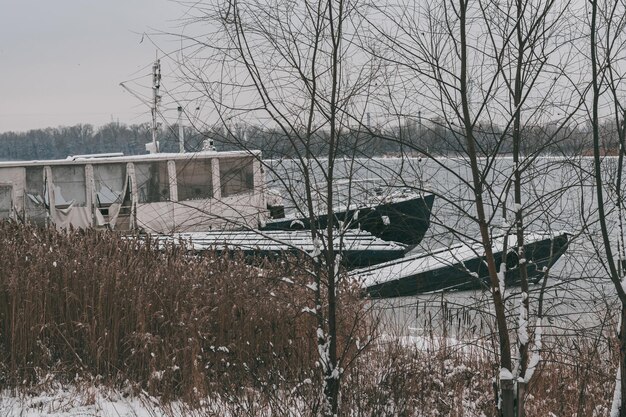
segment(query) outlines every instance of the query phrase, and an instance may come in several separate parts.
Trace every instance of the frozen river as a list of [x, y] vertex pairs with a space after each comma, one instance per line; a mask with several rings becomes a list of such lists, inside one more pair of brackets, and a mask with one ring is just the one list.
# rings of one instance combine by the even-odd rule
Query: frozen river
[[[552, 269], [546, 283], [543, 310], [547, 324], [557, 333], [596, 333], [612, 323], [606, 318], [616, 312], [614, 291], [598, 254], [599, 228], [597, 221], [597, 206], [591, 173], [593, 159], [584, 157], [572, 158], [543, 157], [524, 164], [522, 204], [527, 230], [551, 232], [564, 230], [573, 234], [574, 238], [567, 252]], [[454, 242], [478, 239], [468, 161], [461, 158], [378, 158], [340, 161], [336, 167], [334, 186], [336, 197], [341, 205], [365, 200], [369, 195], [402, 191], [433, 192], [436, 196], [431, 218], [431, 225], [424, 239], [416, 250], [426, 251], [447, 246]], [[373, 306], [383, 317], [390, 332], [421, 335], [431, 332], [464, 339], [489, 333], [493, 326], [489, 294], [481, 291], [458, 291], [376, 301]], [[514, 205], [512, 189], [513, 158], [502, 158], [480, 161], [484, 170], [485, 198], [493, 236], [501, 234], [510, 228]], [[304, 193], [302, 165], [291, 160], [268, 161], [268, 182], [288, 197], [286, 203], [293, 210], [303, 203]], [[325, 199], [324, 175], [328, 168], [325, 161], [309, 161], [315, 174], [313, 193], [323, 208]], [[618, 214], [613, 202], [614, 192], [607, 186], [606, 193], [609, 226], [611, 230], [615, 250], [618, 246]], [[511, 287], [507, 293], [511, 315], [515, 314], [519, 289]], [[531, 287], [531, 310], [536, 312], [541, 285]], [[606, 158], [603, 167], [609, 177], [617, 164], [616, 158]]]

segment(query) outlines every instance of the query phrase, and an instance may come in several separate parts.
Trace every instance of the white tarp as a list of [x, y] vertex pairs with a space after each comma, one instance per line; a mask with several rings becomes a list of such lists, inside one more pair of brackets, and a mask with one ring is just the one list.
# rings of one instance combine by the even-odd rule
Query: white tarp
[[[128, 191], [129, 178], [125, 164], [104, 164], [93, 166], [95, 201], [95, 221], [98, 226], [103, 226], [108, 225], [112, 228], [115, 228], [121, 208]], [[107, 216], [102, 215], [102, 209], [106, 209]]]
[[49, 200], [55, 202], [50, 207], [50, 217], [55, 226], [60, 229], [68, 228], [71, 226], [79, 228], [86, 228], [92, 226], [92, 215], [91, 210], [87, 205], [87, 198], [85, 172], [85, 167], [81, 165], [73, 166], [60, 166], [46, 167], [47, 186], [49, 191]]

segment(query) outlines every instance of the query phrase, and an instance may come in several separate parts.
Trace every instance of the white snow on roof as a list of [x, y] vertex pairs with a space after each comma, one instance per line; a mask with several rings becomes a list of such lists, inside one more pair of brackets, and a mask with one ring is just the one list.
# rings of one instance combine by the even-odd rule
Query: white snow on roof
[[[308, 252], [314, 252], [315, 246], [309, 230], [300, 231], [228, 231], [180, 233], [169, 236], [158, 236], [159, 241], [177, 243], [182, 242], [188, 244], [190, 249], [199, 251], [213, 249], [220, 250], [233, 247], [250, 250], [281, 251], [293, 249], [298, 249]], [[399, 243], [383, 241], [364, 231], [358, 230], [343, 231], [342, 249], [355, 251], [362, 250], [405, 250], [405, 246]], [[334, 240], [334, 248], [339, 250], [340, 240], [338, 236]]]
[[35, 166], [70, 165], [100, 164], [111, 163], [144, 162], [156, 161], [161, 160], [165, 161], [170, 160], [191, 160], [195, 159], [226, 158], [260, 157], [260, 151], [200, 151], [202, 152], [179, 153], [161, 153], [137, 155], [115, 156], [98, 157], [94, 156], [78, 156], [71, 159], [45, 160], [15, 161], [6, 161], [0, 162], [0, 168]]

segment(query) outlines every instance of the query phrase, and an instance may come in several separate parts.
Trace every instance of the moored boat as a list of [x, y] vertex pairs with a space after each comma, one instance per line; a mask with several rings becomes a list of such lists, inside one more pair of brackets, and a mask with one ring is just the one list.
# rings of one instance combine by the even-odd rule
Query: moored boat
[[[343, 227], [365, 230], [375, 236], [386, 241], [399, 242], [408, 245], [418, 245], [423, 238], [430, 224], [430, 215], [434, 199], [434, 194], [424, 194], [410, 193], [405, 195], [387, 198], [354, 207], [334, 210], [333, 225], [338, 226], [340, 221]], [[317, 229], [325, 229], [329, 223], [328, 214], [316, 215], [313, 221], [309, 218], [303, 217], [293, 217], [282, 219], [272, 219], [262, 226], [261, 230], [295, 230], [310, 229], [314, 224]]]
[[51, 224], [59, 228], [74, 228], [100, 227], [126, 231], [134, 230], [150, 233], [167, 233], [191, 231], [255, 228], [269, 218], [265, 198], [265, 184], [258, 152], [223, 152], [208, 151], [193, 153], [158, 153], [129, 156], [93, 155], [72, 157], [62, 160], [0, 162], [0, 207], [7, 208], [0, 212], [0, 216], [41, 225]]
[[[454, 246], [427, 253], [416, 254], [368, 268], [353, 271], [350, 275], [361, 284], [368, 295], [374, 298], [384, 298], [415, 295], [421, 293], [440, 291], [461, 290], [489, 287], [487, 266], [484, 260], [482, 245], [459, 244]], [[569, 243], [569, 235], [563, 232], [556, 234], [546, 234], [530, 233], [525, 236], [525, 257], [529, 279], [536, 281], [543, 276], [545, 268], [550, 268], [566, 250]], [[516, 240], [511, 234], [506, 242], [508, 249], [504, 255], [505, 238], [501, 237], [492, 239], [495, 259], [498, 266], [504, 261], [507, 266], [505, 276], [505, 283], [511, 285], [519, 282], [519, 257], [514, 249]]]
[[[192, 252], [215, 251], [220, 253], [236, 251], [242, 252], [246, 257], [253, 258], [261, 257], [278, 258], [286, 254], [297, 255], [304, 253], [311, 255], [318, 251], [323, 254], [325, 249], [316, 247], [309, 231], [268, 231], [243, 230], [239, 231], [224, 231], [181, 233], [167, 236], [154, 236], [161, 244], [168, 243], [184, 245], [187, 250]], [[341, 239], [336, 239], [334, 249], [341, 253], [341, 262], [348, 268], [360, 268], [400, 258], [406, 253], [406, 246], [396, 243], [383, 241], [366, 232], [359, 230], [349, 230], [342, 233]]]
[[[271, 221], [268, 205], [268, 193], [260, 159], [260, 152], [236, 151], [226, 152], [204, 151], [193, 153], [158, 153], [128, 156], [116, 154], [74, 156], [61, 160], [31, 161], [13, 161], [0, 163], [0, 217], [42, 225], [53, 225], [59, 228], [102, 228], [160, 234], [238, 230], [293, 230], [292, 220]], [[365, 206], [336, 212], [336, 218], [350, 228], [361, 228], [375, 237], [412, 245], [422, 238], [429, 224], [430, 210], [434, 196], [424, 195], [380, 200], [373, 206]], [[327, 221], [325, 216], [318, 218], [318, 225], [325, 228]], [[306, 229], [311, 223], [300, 222]]]

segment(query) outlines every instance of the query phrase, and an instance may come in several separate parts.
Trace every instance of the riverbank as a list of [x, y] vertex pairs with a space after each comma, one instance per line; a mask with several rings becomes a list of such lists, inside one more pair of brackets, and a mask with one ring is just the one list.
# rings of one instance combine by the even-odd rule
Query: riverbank
[[[321, 410], [323, 384], [317, 336], [310, 271], [305, 260], [290, 257], [280, 262], [246, 263], [239, 255], [221, 256], [208, 252], [201, 256], [189, 256], [181, 245], [157, 251], [149, 240], [122, 239], [119, 235], [88, 230], [64, 233], [1, 222], [0, 233], [0, 416], [54, 415], [60, 417], [84, 415], [175, 416], [316, 416]], [[404, 337], [366, 300], [361, 299], [359, 289], [345, 281], [340, 292], [339, 351], [350, 351], [341, 373], [341, 414], [351, 416], [496, 416], [493, 381], [499, 372], [496, 341], [486, 333], [478, 332], [480, 339], [457, 339], [441, 336], [441, 329], [424, 327], [416, 337]], [[609, 324], [592, 339], [587, 335], [545, 336], [540, 362], [528, 391], [527, 416], [608, 415], [614, 380], [616, 357], [613, 326]]]

